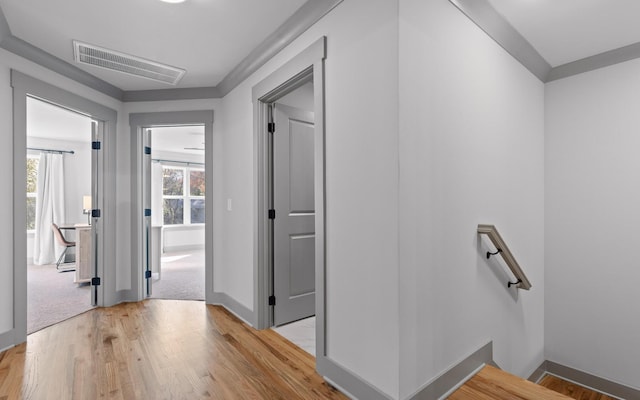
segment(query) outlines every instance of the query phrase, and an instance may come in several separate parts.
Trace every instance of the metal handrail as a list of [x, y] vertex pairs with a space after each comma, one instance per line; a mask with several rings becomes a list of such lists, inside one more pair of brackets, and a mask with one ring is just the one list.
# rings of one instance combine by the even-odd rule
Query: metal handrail
[[487, 259], [494, 255], [500, 254], [511, 271], [518, 281], [515, 282], [508, 282], [508, 287], [514, 286], [520, 289], [529, 290], [532, 286], [528, 279], [515, 259], [513, 255], [502, 238], [494, 225], [483, 224], [479, 224], [477, 230], [478, 234], [483, 234], [487, 235], [498, 251], [492, 253], [487, 251]]

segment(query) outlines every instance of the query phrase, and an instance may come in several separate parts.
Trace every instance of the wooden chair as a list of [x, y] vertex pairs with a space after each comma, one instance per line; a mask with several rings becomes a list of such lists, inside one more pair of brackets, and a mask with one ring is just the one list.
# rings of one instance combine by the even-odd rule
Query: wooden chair
[[59, 245], [64, 246], [64, 251], [58, 259], [56, 263], [56, 269], [59, 269], [61, 263], [62, 264], [67, 251], [71, 247], [75, 247], [77, 243], [70, 241], [66, 240], [60, 229], [57, 224], [53, 223], [51, 227], [55, 237]]

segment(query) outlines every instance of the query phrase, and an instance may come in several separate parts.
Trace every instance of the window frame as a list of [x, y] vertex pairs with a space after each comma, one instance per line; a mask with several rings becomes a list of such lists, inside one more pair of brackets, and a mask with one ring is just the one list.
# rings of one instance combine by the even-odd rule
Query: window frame
[[[205, 187], [205, 195], [199, 196], [191, 195], [191, 171], [198, 171], [205, 172], [204, 166], [178, 165], [171, 163], [161, 163], [163, 171], [162, 178], [162, 204], [163, 226], [167, 227], [180, 226], [191, 226], [204, 225], [206, 221], [193, 223], [191, 220], [191, 200], [202, 200], [206, 203], [206, 184]], [[183, 175], [182, 190], [182, 195], [164, 195], [164, 170], [167, 169], [182, 170]], [[182, 223], [167, 224], [164, 219], [164, 210], [165, 204], [164, 200], [168, 200], [171, 199], [183, 200], [183, 219]]]

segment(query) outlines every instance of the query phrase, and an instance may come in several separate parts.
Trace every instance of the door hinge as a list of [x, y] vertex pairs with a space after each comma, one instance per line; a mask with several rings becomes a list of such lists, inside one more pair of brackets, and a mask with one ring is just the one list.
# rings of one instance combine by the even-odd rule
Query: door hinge
[[101, 216], [101, 210], [99, 209], [95, 209], [91, 210], [91, 216], [94, 218], [100, 218]]
[[101, 142], [97, 141], [93, 141], [92, 144], [92, 149], [95, 150], [100, 150], [101, 148]]
[[101, 278], [99, 277], [93, 277], [91, 280], [91, 285], [93, 286], [97, 286], [101, 285]]
[[144, 154], [147, 155], [151, 155], [151, 148], [152, 147], [146, 146], [144, 148]]
[[268, 305], [271, 306], [275, 306], [276, 304], [276, 297], [274, 295], [270, 295], [268, 299]]
[[274, 122], [270, 122], [267, 124], [268, 132], [270, 133], [274, 133], [275, 131], [275, 124]]
[[152, 271], [148, 270], [146, 270], [145, 273], [145, 278], [148, 279], [152, 277]]
[[269, 209], [268, 212], [268, 219], [275, 219], [276, 215], [275, 209]]
[[151, 216], [151, 209], [144, 209], [144, 216], [147, 217]]

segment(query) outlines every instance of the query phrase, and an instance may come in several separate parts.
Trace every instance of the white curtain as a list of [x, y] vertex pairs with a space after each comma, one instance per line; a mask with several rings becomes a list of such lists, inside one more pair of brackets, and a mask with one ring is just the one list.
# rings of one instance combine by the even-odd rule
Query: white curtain
[[38, 168], [36, 211], [34, 249], [33, 260], [36, 265], [53, 264], [65, 248], [57, 244], [51, 228], [52, 223], [61, 224], [65, 222], [64, 176], [64, 163], [63, 154], [41, 153]]

